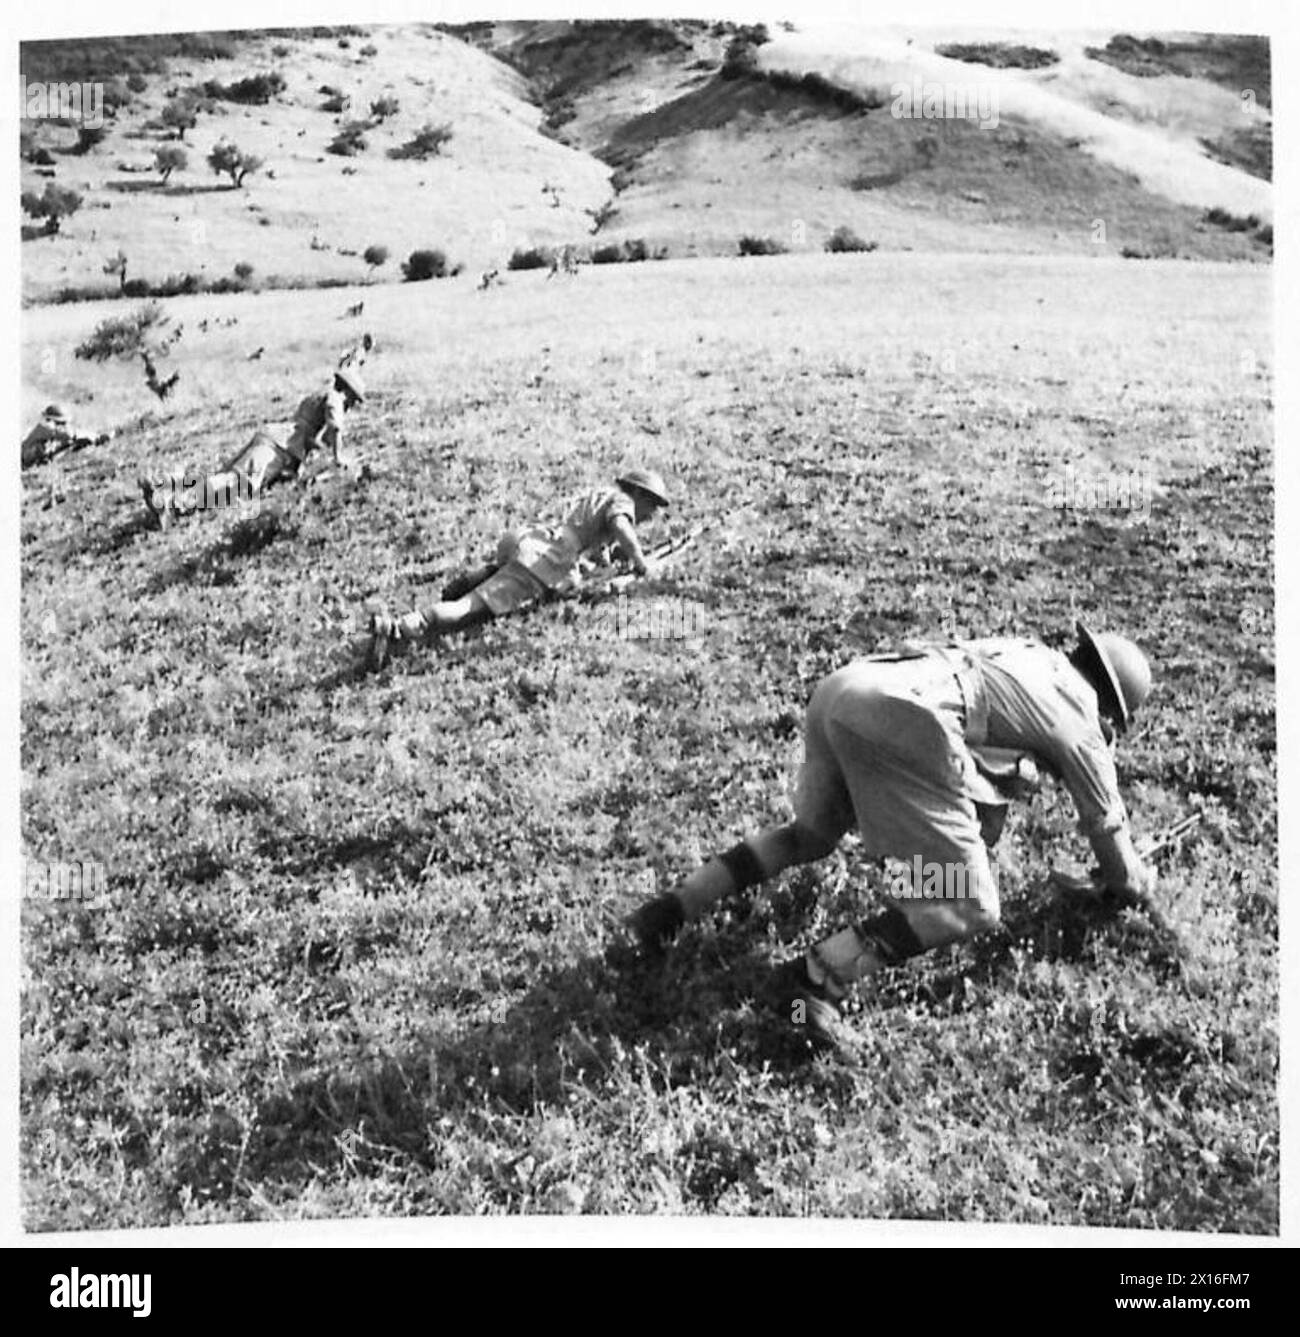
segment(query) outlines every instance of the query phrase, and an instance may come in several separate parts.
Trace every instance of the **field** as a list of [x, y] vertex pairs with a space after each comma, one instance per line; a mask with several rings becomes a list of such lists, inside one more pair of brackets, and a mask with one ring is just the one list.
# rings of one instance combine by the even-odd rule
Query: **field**
[[[37, 1231], [369, 1215], [587, 1213], [885, 1218], [1277, 1234], [1279, 1140], [1270, 274], [1265, 266], [883, 253], [689, 261], [517, 276], [483, 293], [471, 281], [169, 301], [182, 377], [174, 404], [148, 412], [137, 369], [87, 367], [70, 353], [106, 310], [83, 306], [27, 310], [23, 328], [25, 407], [62, 397], [117, 439], [25, 479], [22, 518], [22, 825], [28, 859], [101, 861], [108, 885], [99, 905], [27, 900], [23, 913], [21, 1149], [25, 1226]], [[1121, 781], [1139, 834], [1200, 811], [1199, 832], [1163, 860], [1162, 899], [1189, 952], [1182, 969], [1142, 915], [1070, 911], [1047, 891], [1047, 870], [1085, 857], [1068, 800], [1049, 788], [1014, 814], [999, 849], [1005, 922], [998, 933], [883, 977], [852, 1012], [867, 1049], [862, 1067], [808, 1060], [760, 999], [771, 966], [878, 904], [879, 874], [853, 843], [693, 928], [661, 968], [630, 959], [616, 923], [642, 897], [787, 809], [805, 701], [818, 678], [856, 653], [916, 637], [1016, 633], [1065, 644], [1077, 615], [1134, 635], [1157, 663], [1157, 694], [1120, 756]], [[690, 608], [691, 635], [636, 640], [599, 600], [565, 601], [402, 659], [374, 678], [351, 671], [366, 607], [424, 600], [507, 524], [539, 515], [633, 459], [665, 470], [678, 499], [662, 532], [705, 521], [708, 539], [629, 608]], [[249, 515], [206, 515], [162, 535], [145, 526], [134, 478], [163, 462], [209, 464], [319, 383], [358, 326], [343, 310], [361, 296], [378, 344], [349, 440], [373, 461], [368, 481], [283, 488]], [[1053, 505], [1063, 480], [1132, 473], [1144, 480], [1140, 511]]]

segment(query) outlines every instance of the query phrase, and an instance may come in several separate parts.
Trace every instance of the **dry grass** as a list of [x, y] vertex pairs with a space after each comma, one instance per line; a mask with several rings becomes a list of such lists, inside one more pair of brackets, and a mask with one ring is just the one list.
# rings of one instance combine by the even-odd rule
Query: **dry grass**
[[[126, 374], [62, 362], [96, 314], [67, 308], [28, 313], [24, 377], [30, 404], [93, 384], [92, 408], [129, 430], [72, 461], [48, 510], [48, 476], [27, 475], [22, 517], [23, 841], [33, 859], [101, 858], [110, 884], [102, 910], [30, 903], [23, 910], [22, 1169], [26, 1225], [44, 1229], [364, 1215], [570, 1212], [851, 1216], [1271, 1233], [1278, 1229], [1276, 845], [1268, 272], [1234, 266], [873, 255], [609, 266], [560, 283], [526, 273], [482, 294], [468, 281], [374, 289], [365, 312], [380, 341], [354, 435], [380, 470], [367, 484], [281, 491], [258, 516], [205, 518], [163, 536], [143, 529], [131, 479], [147, 463], [221, 453], [312, 385], [340, 349], [342, 293], [179, 300], [185, 399], [156, 419]], [[954, 632], [1068, 634], [1076, 612], [1125, 628], [1152, 649], [1160, 688], [1120, 767], [1139, 831], [1201, 809], [1201, 833], [1165, 862], [1164, 896], [1192, 956], [1181, 974], [1143, 919], [1067, 915], [1042, 886], [1049, 864], [1081, 853], [1070, 810], [1049, 793], [1018, 812], [1004, 837], [1004, 931], [885, 979], [854, 1017], [868, 1048], [861, 1071], [803, 1062], [757, 999], [770, 964], [872, 904], [874, 875], [853, 846], [693, 929], [661, 973], [606, 954], [621, 910], [785, 808], [799, 721], [813, 682], [859, 648]], [[356, 679], [346, 672], [356, 615], [369, 598], [408, 604], [495, 534], [634, 456], [668, 471], [681, 498], [672, 523], [711, 522], [695, 561], [656, 592], [703, 608], [703, 634], [686, 642], [618, 640], [599, 604], [562, 603]], [[1051, 510], [1046, 485], [1067, 466], [1149, 469], [1156, 485], [1148, 518]], [[197, 322], [220, 311], [240, 318], [199, 342]], [[244, 362], [244, 341], [269, 344], [262, 362]]]

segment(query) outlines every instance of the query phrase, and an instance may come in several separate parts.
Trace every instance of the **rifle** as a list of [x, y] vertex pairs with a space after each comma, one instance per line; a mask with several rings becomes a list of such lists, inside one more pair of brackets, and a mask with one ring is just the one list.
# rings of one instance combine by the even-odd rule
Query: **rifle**
[[1145, 860], [1149, 860], [1156, 854], [1173, 845], [1185, 835], [1190, 833], [1202, 820], [1202, 813], [1195, 812], [1174, 823], [1163, 831], [1151, 836], [1138, 847], [1139, 854]]
[[[1053, 871], [1051, 883], [1060, 890], [1087, 896], [1101, 904], [1111, 907], [1140, 907], [1147, 915], [1153, 925], [1167, 941], [1179, 959], [1184, 957], [1185, 951], [1178, 935], [1147, 893], [1119, 893], [1102, 886], [1097, 879], [1096, 874], [1079, 878]], [[1190, 833], [1202, 820], [1202, 814], [1195, 811], [1145, 840], [1138, 847], [1139, 856], [1146, 862]]]
[[[645, 553], [647, 562], [653, 566], [664, 567], [692, 545], [706, 530], [702, 523], [658, 544]], [[597, 591], [611, 590], [618, 591], [625, 589], [637, 578], [635, 573], [618, 571], [615, 567], [612, 574], [604, 574], [602, 578], [585, 586], [588, 590]]]

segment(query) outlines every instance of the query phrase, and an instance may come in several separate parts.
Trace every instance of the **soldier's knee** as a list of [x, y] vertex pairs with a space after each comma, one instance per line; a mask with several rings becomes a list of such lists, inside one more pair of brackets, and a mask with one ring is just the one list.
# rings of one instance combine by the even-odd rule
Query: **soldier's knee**
[[813, 862], [829, 856], [834, 850], [838, 841], [797, 820], [789, 824], [786, 829], [794, 854], [792, 862]]

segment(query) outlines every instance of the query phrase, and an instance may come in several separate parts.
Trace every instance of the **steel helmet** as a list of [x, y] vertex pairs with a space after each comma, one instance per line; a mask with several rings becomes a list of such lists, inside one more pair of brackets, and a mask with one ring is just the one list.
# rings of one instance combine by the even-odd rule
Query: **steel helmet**
[[345, 389], [359, 402], [365, 402], [365, 391], [364, 384], [359, 374], [349, 368], [343, 368], [336, 371], [334, 380]]
[[45, 409], [42, 416], [47, 421], [62, 423], [66, 423], [67, 419], [65, 412], [58, 404], [50, 404]]
[[664, 481], [661, 475], [654, 471], [639, 469], [633, 469], [620, 474], [616, 479], [616, 483], [622, 487], [639, 490], [653, 499], [661, 506], [667, 508], [669, 504], [669, 499]]
[[1095, 668], [1099, 692], [1104, 698], [1103, 703], [1115, 717], [1119, 732], [1124, 732], [1129, 726], [1133, 717], [1149, 696], [1152, 684], [1151, 668], [1145, 655], [1131, 640], [1113, 633], [1094, 633], [1082, 623], [1077, 623], [1077, 630], [1081, 647]]

